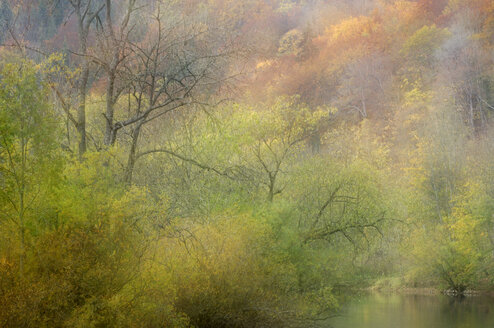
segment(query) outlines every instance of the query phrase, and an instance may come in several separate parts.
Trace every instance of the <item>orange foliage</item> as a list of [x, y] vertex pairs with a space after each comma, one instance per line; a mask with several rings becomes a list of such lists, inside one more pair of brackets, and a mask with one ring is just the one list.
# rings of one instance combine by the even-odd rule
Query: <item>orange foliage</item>
[[378, 17], [368, 17], [362, 16], [360, 17], [350, 18], [337, 25], [327, 28], [324, 34], [315, 39], [314, 43], [318, 49], [321, 49], [320, 56], [325, 58], [338, 57], [344, 62], [357, 57], [363, 56], [371, 52], [385, 48], [386, 42], [386, 37], [384, 33], [383, 27]]

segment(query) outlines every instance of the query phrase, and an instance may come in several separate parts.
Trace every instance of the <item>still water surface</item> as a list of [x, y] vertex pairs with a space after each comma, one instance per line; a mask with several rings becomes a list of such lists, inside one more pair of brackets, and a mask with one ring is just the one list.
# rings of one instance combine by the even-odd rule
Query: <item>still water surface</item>
[[494, 328], [494, 298], [476, 296], [459, 299], [440, 295], [425, 296], [421, 295], [404, 295], [371, 293], [357, 297], [345, 306], [341, 316], [331, 320], [329, 327], [334, 328]]

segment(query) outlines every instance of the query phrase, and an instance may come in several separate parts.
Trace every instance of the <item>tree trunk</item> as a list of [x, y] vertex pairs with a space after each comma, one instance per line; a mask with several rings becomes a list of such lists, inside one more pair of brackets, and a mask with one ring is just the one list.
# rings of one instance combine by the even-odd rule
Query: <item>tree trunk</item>
[[106, 112], [105, 116], [106, 120], [106, 127], [104, 140], [104, 144], [107, 146], [113, 145], [115, 141], [115, 134], [113, 121], [114, 115], [114, 99], [115, 78], [115, 74], [113, 71], [108, 73], [108, 80], [106, 100]]
[[79, 103], [77, 110], [77, 121], [76, 128], [78, 133], [79, 139], [79, 157], [81, 161], [87, 149], [86, 136], [86, 104], [87, 86], [89, 78], [89, 65], [88, 61], [86, 57], [87, 51], [87, 43], [88, 29], [85, 28], [83, 18], [79, 12], [79, 47], [82, 57], [82, 73], [80, 83], [78, 87], [78, 91]]
[[24, 220], [25, 208], [25, 204], [24, 200], [25, 196], [25, 182], [26, 162], [26, 155], [27, 147], [25, 139], [21, 137], [21, 174], [18, 185], [19, 191], [19, 227], [21, 246], [21, 252], [19, 258], [19, 265], [20, 275], [23, 276], [24, 272], [25, 245], [25, 224]]
[[475, 129], [474, 116], [474, 111], [473, 104], [472, 95], [470, 92], [469, 97], [469, 106], [470, 114], [469, 112], [470, 119], [469, 119], [472, 129]]
[[137, 157], [136, 158], [137, 152], [137, 148], [140, 131], [144, 121], [140, 121], [136, 126], [132, 133], [132, 140], [128, 158], [127, 167], [126, 165], [124, 180], [127, 185], [129, 185], [132, 183], [133, 173]]
[[77, 111], [77, 126], [76, 126], [79, 138], [79, 158], [82, 159], [87, 149], [86, 138], [86, 93], [87, 83], [89, 75], [89, 69], [87, 68], [87, 64], [84, 65], [86, 66], [84, 69], [80, 87], [79, 88], [79, 105]]

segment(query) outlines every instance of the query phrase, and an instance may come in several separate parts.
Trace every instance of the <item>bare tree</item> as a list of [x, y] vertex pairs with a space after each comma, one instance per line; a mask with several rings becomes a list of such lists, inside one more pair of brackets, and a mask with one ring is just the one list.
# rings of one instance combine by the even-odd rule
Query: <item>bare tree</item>
[[131, 22], [132, 15], [139, 9], [136, 6], [136, 0], [128, 0], [126, 3], [126, 9], [118, 24], [114, 24], [114, 14], [112, 11], [112, 4], [111, 0], [105, 0], [106, 13], [105, 18], [105, 22], [101, 23], [98, 35], [98, 45], [96, 50], [98, 54], [94, 56], [95, 60], [103, 69], [106, 75], [106, 111], [104, 115], [106, 121], [104, 139], [104, 144], [107, 146], [114, 144], [116, 135], [113, 124], [115, 111], [115, 106], [119, 98], [125, 90], [127, 86], [124, 82], [117, 86], [117, 79], [124, 62], [131, 53], [129, 36], [132, 31], [134, 26]]
[[[211, 27], [198, 23], [185, 22], [185, 18], [180, 11], [173, 16], [175, 8], [166, 7], [166, 10], [159, 6], [157, 10], [150, 14], [151, 23], [143, 40], [139, 42], [132, 42], [127, 39], [130, 53], [124, 55], [120, 54], [114, 61], [127, 57], [122, 66], [121, 76], [125, 81], [126, 94], [129, 98], [126, 111], [122, 111], [126, 118], [115, 120], [115, 105], [122, 89], [112, 96], [107, 96], [107, 103], [105, 143], [112, 146], [116, 141], [118, 133], [123, 128], [130, 128], [130, 145], [127, 164], [125, 171], [125, 180], [130, 183], [136, 161], [139, 157], [137, 153], [139, 138], [145, 125], [181, 108], [193, 104], [208, 105], [203, 96], [214, 93], [218, 86], [233, 77], [225, 75], [226, 58], [234, 52], [226, 40], [220, 46]], [[128, 14], [132, 10], [129, 4]], [[198, 90], [202, 90], [199, 97]], [[166, 11], [166, 17], [162, 13]]]
[[462, 23], [453, 27], [453, 35], [443, 46], [438, 52], [437, 56], [440, 60], [440, 68], [439, 81], [450, 88], [454, 101], [465, 120], [474, 131], [486, 126], [490, 111], [494, 110], [494, 104], [490, 97], [492, 80], [486, 72], [492, 63], [491, 56], [487, 54], [479, 41], [472, 37], [476, 32], [475, 28], [466, 26]]
[[385, 103], [386, 97], [385, 90], [392, 75], [386, 61], [388, 59], [382, 54], [370, 54], [361, 58], [354, 60], [347, 65], [339, 90], [339, 97], [338, 102], [342, 108], [357, 111], [361, 118], [367, 118], [369, 114], [369, 110], [377, 110], [381, 104]]
[[78, 142], [79, 157], [82, 158], [87, 149], [86, 118], [86, 102], [90, 72], [90, 60], [88, 57], [88, 39], [91, 26], [101, 12], [105, 7], [105, 3], [99, 3], [98, 1], [86, 0], [69, 0], [74, 10], [74, 12], [77, 18], [79, 45], [78, 55], [81, 57], [81, 72], [77, 87], [78, 89], [78, 100], [77, 113], [73, 121], [79, 135], [79, 144]]

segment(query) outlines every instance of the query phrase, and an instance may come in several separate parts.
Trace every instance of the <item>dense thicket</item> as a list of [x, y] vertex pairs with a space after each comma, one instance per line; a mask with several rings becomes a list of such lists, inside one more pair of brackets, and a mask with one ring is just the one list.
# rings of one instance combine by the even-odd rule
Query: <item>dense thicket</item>
[[461, 293], [468, 289], [491, 289], [494, 285], [494, 248], [493, 81], [494, 3], [490, 0], [261, 1], [69, 0], [2, 0], [0, 10], [0, 327], [305, 327], [325, 325], [350, 289], [369, 287], [433, 287]]

